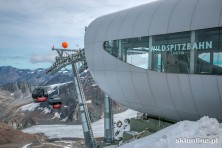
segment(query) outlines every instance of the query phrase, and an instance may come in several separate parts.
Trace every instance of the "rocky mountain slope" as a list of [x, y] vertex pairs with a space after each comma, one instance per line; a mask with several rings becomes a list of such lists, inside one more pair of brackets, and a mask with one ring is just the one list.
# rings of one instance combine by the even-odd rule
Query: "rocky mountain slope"
[[41, 143], [47, 141], [47, 138], [44, 136], [40, 134], [36, 134], [34, 135], [21, 132], [23, 131], [17, 130], [3, 123], [0, 123], [0, 148], [18, 148], [23, 146], [28, 143], [34, 142], [37, 143]]
[[[13, 76], [13, 80], [8, 79], [4, 80], [0, 76], [0, 85], [2, 85], [0, 88], [0, 120], [18, 129], [22, 129], [36, 124], [77, 124], [81, 123], [78, 115], [79, 113], [77, 98], [75, 88], [73, 82], [72, 83], [73, 78], [71, 70], [63, 71], [53, 76], [48, 76], [43, 74], [40, 78], [36, 78], [40, 73], [45, 72], [41, 69], [35, 70], [21, 70], [11, 67], [0, 67], [0, 75], [5, 77], [6, 73], [10, 73], [10, 76]], [[92, 122], [97, 120], [103, 117], [104, 99], [104, 94], [95, 83], [92, 78], [88, 71], [84, 71], [81, 75], [81, 82], [83, 85], [89, 111]], [[49, 106], [47, 102], [41, 103], [34, 103], [31, 97], [31, 93], [38, 83], [39, 86], [41, 82], [51, 95], [57, 94], [59, 88], [59, 97], [62, 99], [63, 105], [61, 109], [53, 109]], [[114, 103], [114, 111], [117, 113], [125, 109], [118, 104]], [[11, 81], [16, 81], [12, 83], [7, 83]]]
[[[0, 86], [2, 86], [9, 83], [20, 82], [24, 81], [33, 85], [34, 86], [38, 85], [42, 85], [44, 83], [49, 83], [49, 81], [51, 81], [51, 85], [52, 83], [70, 81], [70, 77], [72, 76], [72, 71], [68, 69], [63, 69], [65, 70], [60, 71], [54, 75], [53, 76], [45, 74], [44, 69], [40, 68], [36, 69], [37, 70], [23, 69], [19, 69], [9, 66], [0, 66]], [[50, 80], [52, 79], [54, 79], [55, 80]]]

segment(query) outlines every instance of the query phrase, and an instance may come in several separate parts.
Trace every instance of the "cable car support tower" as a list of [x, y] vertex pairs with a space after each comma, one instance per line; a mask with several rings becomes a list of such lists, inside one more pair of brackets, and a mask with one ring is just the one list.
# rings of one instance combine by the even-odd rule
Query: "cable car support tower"
[[[51, 67], [47, 69], [46, 70], [46, 74], [54, 75], [52, 74], [54, 74], [64, 67], [71, 64], [72, 66], [73, 74], [74, 78], [74, 82], [77, 94], [78, 99], [78, 103], [80, 110], [80, 114], [81, 122], [83, 130], [86, 148], [97, 148], [97, 144], [95, 138], [93, 134], [92, 125], [91, 127], [91, 122], [88, 110], [86, 103], [85, 97], [82, 85], [80, 81], [80, 78], [79, 73], [80, 73], [87, 68], [85, 57], [84, 49], [75, 50], [65, 49], [57, 49], [53, 47], [52, 50], [53, 50], [57, 51], [58, 55], [55, 59], [55, 61]], [[82, 64], [79, 68], [78, 63], [80, 63]]]

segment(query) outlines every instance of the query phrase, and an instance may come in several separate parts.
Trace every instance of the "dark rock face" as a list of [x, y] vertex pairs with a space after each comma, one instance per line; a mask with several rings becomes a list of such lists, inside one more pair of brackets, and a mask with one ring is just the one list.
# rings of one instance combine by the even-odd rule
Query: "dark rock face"
[[8, 91], [12, 93], [18, 92], [18, 90], [21, 94], [26, 93], [30, 93], [32, 91], [32, 87], [31, 84], [28, 83], [24, 81], [20, 81], [20, 82], [9, 83], [4, 85], [5, 86], [0, 87], [2, 90]]
[[[10, 72], [13, 79], [16, 82], [4, 84], [6, 81], [0, 77], [0, 85], [2, 85], [0, 88], [0, 120], [18, 129], [22, 129], [36, 124], [80, 124], [78, 101], [74, 84], [72, 81], [73, 80], [72, 71], [70, 70], [64, 71], [57, 74], [53, 76], [47, 76], [46, 77], [44, 73], [40, 78], [35, 78], [37, 73], [45, 72], [41, 69], [32, 71], [30, 70], [20, 70], [15, 68], [9, 67], [0, 67], [0, 75], [6, 75], [5, 73]], [[93, 122], [103, 117], [104, 103], [104, 93], [100, 90], [98, 86], [94, 85], [95, 83], [89, 72], [85, 71], [86, 72], [81, 73], [81, 82], [83, 86], [89, 112], [92, 122]], [[49, 93], [49, 97], [53, 95], [58, 94], [61, 99], [63, 104], [61, 109], [53, 109], [47, 102], [39, 103], [33, 103], [33, 99], [31, 97], [31, 93], [34, 88], [36, 84], [40, 85], [45, 87]], [[119, 112], [125, 109], [118, 104], [114, 102], [113, 108], [114, 112]], [[12, 80], [8, 79], [7, 82]], [[59, 94], [57, 93], [59, 88]]]

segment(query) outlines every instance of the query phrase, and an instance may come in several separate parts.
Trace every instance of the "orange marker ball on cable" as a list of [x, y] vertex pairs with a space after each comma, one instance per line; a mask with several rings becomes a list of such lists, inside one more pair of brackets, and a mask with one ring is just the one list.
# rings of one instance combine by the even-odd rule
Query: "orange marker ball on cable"
[[62, 46], [63, 48], [67, 48], [68, 47], [68, 43], [66, 42], [62, 42]]

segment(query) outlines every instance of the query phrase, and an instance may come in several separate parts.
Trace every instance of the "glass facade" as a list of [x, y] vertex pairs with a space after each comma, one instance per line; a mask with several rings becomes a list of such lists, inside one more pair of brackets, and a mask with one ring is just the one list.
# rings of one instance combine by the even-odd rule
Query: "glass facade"
[[196, 31], [196, 40], [197, 42], [201, 42], [203, 43], [208, 41], [212, 41], [212, 48], [206, 48], [199, 50], [197, 50], [197, 55], [196, 64], [197, 62], [196, 69], [196, 73], [211, 74], [217, 74], [221, 75], [222, 73], [222, 32], [222, 28], [212, 28], [214, 29], [210, 29], [200, 30]]
[[190, 50], [187, 50], [187, 44], [190, 44], [190, 32], [182, 32], [184, 33], [179, 33], [163, 35], [153, 36], [152, 39], [152, 48], [151, 46], [152, 52], [152, 63], [151, 70], [160, 72], [179, 73], [189, 73], [189, 62], [190, 58], [189, 53]]
[[148, 67], [148, 63], [149, 45], [149, 37], [141, 37], [139, 38], [135, 38], [116, 40], [108, 41], [104, 42], [104, 49], [111, 54], [121, 60], [130, 64], [143, 68], [147, 69]]
[[145, 37], [141, 37], [125, 39], [106, 41], [104, 43], [104, 49], [111, 54], [117, 58], [123, 61], [141, 68], [148, 69], [159, 72], [174, 73], [183, 73], [190, 74], [188, 73], [203, 74], [211, 74], [222, 75], [222, 27], [217, 27], [219, 28], [214, 28], [199, 30], [189, 32], [183, 32]]

